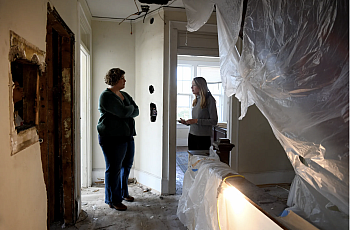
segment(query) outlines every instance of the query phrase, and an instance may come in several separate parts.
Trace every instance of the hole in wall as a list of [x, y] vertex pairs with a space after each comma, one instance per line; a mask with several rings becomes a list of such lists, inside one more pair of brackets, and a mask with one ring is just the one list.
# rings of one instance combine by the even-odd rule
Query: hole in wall
[[156, 121], [157, 113], [156, 105], [154, 103], [150, 103], [150, 116], [151, 122], [155, 122]]
[[152, 84], [151, 86], [150, 84], [149, 89], [150, 94], [153, 94], [154, 90], [154, 88]]
[[150, 20], [150, 24], [153, 24], [154, 22], [154, 18], [151, 18]]
[[15, 128], [18, 133], [29, 128], [34, 127], [37, 122], [37, 96], [37, 92], [38, 66], [27, 61], [23, 60], [17, 60], [12, 62], [11, 63], [11, 72], [13, 84], [13, 92], [14, 114], [14, 118]]
[[38, 132], [37, 128], [39, 119], [39, 78], [45, 70], [45, 52], [28, 42], [13, 31], [10, 30], [10, 49], [8, 57], [10, 65], [9, 91], [13, 106], [9, 107], [11, 120], [9, 120], [11, 129], [10, 137], [11, 141], [11, 155], [14, 155], [37, 142], [38, 142]]

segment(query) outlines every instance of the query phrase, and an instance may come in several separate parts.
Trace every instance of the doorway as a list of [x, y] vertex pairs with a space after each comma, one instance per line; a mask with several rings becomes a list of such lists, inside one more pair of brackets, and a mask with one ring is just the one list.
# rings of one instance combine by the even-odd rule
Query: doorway
[[90, 86], [90, 54], [88, 50], [85, 46], [81, 44], [80, 49], [80, 124], [81, 122], [80, 129], [81, 163], [81, 187], [85, 188], [90, 187], [92, 183], [91, 176], [92, 165], [91, 152], [91, 133], [90, 102]]
[[[218, 127], [221, 127], [226, 130], [227, 129], [228, 107], [228, 99], [224, 93], [221, 80], [220, 71], [220, 61], [219, 57], [203, 56], [177, 55], [177, 121], [181, 118], [186, 120], [192, 118], [191, 111], [192, 113], [192, 103], [194, 99], [194, 96], [191, 90], [192, 81], [194, 77], [203, 77], [207, 82], [208, 87], [216, 102], [218, 117]], [[181, 176], [187, 169], [188, 163], [187, 144], [187, 139], [189, 131], [189, 126], [178, 123], [176, 129], [176, 176], [177, 192], [182, 188], [179, 187]], [[213, 130], [212, 141], [214, 141], [215, 133]]]
[[[177, 141], [172, 141], [178, 139], [177, 120], [177, 90], [178, 86], [177, 77], [178, 55], [197, 56], [203, 56], [218, 57], [219, 55], [218, 37], [217, 32], [217, 26], [212, 24], [206, 24], [197, 31], [195, 32], [187, 33], [186, 22], [170, 21], [168, 33], [169, 41], [169, 59], [167, 60], [169, 64], [169, 78], [167, 79], [169, 103], [164, 105], [168, 108], [167, 110], [165, 124], [168, 128], [168, 135], [164, 144], [168, 147], [166, 154], [168, 159], [168, 167], [167, 171], [169, 176], [168, 187], [169, 194], [175, 194], [177, 185], [177, 165], [176, 161]], [[183, 141], [187, 140], [188, 131], [185, 130], [185, 138]], [[188, 88], [190, 91], [190, 84]]]
[[46, 71], [44, 76], [40, 78], [39, 82], [40, 100], [39, 125], [39, 137], [43, 140], [40, 146], [44, 176], [47, 193], [47, 222], [48, 228], [55, 222], [59, 222], [67, 224], [74, 223], [77, 218], [77, 205], [75, 201], [75, 174], [74, 167], [75, 163], [74, 112], [73, 106], [74, 102], [73, 92], [74, 86], [74, 35], [59, 15], [55, 9], [51, 9], [49, 2], [48, 4], [46, 46]]

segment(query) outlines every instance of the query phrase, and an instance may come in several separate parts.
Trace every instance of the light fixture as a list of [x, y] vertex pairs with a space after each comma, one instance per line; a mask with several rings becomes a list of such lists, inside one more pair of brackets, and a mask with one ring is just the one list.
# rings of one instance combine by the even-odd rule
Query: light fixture
[[137, 12], [130, 15], [122, 20], [119, 24], [120, 25], [122, 23], [131, 16], [138, 15], [142, 15], [140, 14], [145, 13], [144, 16], [143, 23], [144, 21], [144, 20], [150, 8], [148, 5], [141, 5], [141, 12], [139, 9], [136, 3], [136, 0], [134, 0], [135, 6], [136, 4]]
[[164, 5], [168, 3], [170, 1], [168, 0], [137, 0], [141, 3], [148, 4], [153, 4]]

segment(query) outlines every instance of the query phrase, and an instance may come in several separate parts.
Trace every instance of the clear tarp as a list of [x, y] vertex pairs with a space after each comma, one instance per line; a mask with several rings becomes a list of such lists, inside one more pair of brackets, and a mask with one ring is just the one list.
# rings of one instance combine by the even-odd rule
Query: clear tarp
[[189, 158], [189, 166], [186, 172], [185, 172], [181, 197], [178, 204], [177, 215], [182, 223], [189, 229], [204, 230], [212, 230], [219, 229], [217, 214], [217, 203], [218, 189], [222, 182], [222, 178], [229, 174], [237, 174], [226, 164], [220, 161], [219, 157], [211, 147], [210, 156], [200, 156], [194, 155]]
[[[243, 0], [183, 0], [188, 18], [188, 31], [196, 31], [208, 20], [215, 4], [216, 9], [222, 80], [227, 95], [237, 97], [241, 103], [241, 120], [245, 115], [249, 106], [255, 104], [267, 119], [276, 137], [283, 147], [296, 173], [289, 196], [289, 204], [294, 211], [301, 214], [315, 225], [323, 229], [347, 229], [349, 210], [349, 39], [349, 2], [342, 0], [304, 0], [288, 1], [284, 0], [260, 1], [249, 0], [244, 20], [243, 41], [243, 49], [240, 56], [235, 47], [241, 25], [243, 6]], [[331, 219], [335, 216], [339, 217], [336, 222]]]

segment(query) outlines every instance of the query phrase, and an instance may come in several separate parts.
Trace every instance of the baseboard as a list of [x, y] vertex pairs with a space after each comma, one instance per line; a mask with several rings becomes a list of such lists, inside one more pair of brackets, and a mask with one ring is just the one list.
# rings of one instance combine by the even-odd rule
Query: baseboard
[[135, 169], [134, 170], [134, 175], [137, 182], [153, 190], [156, 190], [152, 192], [159, 193], [161, 192], [161, 178], [149, 173]]
[[[105, 169], [93, 169], [92, 174], [92, 185], [102, 183], [100, 182], [104, 181], [105, 175]], [[129, 180], [131, 179], [135, 179], [134, 172], [134, 168], [132, 168], [129, 175]], [[101, 180], [102, 179], [104, 180]]]
[[97, 183], [95, 182], [101, 182], [102, 177], [104, 180], [105, 176], [105, 169], [93, 169], [92, 172], [92, 183], [93, 185]]
[[256, 185], [269, 184], [287, 183], [291, 183], [294, 178], [296, 172], [292, 171], [269, 171], [271, 172], [253, 173], [239, 173], [242, 175], [249, 181]]

